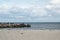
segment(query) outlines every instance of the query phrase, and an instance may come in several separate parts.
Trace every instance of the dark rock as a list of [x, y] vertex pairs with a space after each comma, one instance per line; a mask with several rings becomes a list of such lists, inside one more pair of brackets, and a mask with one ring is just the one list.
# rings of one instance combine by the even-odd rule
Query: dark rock
[[20, 28], [27, 27], [31, 27], [31, 25], [22, 23], [20, 24], [9, 23], [5, 23], [1, 24], [0, 22], [0, 28]]

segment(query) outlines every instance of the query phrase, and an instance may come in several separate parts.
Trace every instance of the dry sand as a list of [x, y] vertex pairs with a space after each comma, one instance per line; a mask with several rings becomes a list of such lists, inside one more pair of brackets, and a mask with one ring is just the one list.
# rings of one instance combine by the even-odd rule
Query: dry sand
[[60, 40], [60, 30], [50, 30], [52, 31], [46, 30], [0, 30], [0, 40]]

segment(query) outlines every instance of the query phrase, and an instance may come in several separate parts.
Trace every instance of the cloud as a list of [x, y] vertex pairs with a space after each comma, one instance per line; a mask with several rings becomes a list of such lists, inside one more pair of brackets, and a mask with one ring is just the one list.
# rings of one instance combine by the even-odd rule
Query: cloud
[[26, 17], [24, 16], [10, 16], [13, 18], [19, 19], [24, 18]]
[[60, 0], [50, 0], [50, 3], [57, 5], [60, 5]]
[[46, 16], [47, 15], [47, 11], [45, 9], [40, 7], [41, 8], [38, 7], [36, 7], [32, 9], [32, 16]]
[[13, 14], [25, 15], [28, 16], [26, 15], [31, 16], [47, 16], [48, 15], [46, 10], [45, 9], [41, 7], [37, 7], [33, 6], [28, 8], [29, 7], [25, 8], [15, 7], [17, 6], [13, 7], [10, 9], [9, 10], [10, 13]]
[[4, 15], [7, 14], [8, 15], [9, 13], [10, 16], [14, 16], [12, 17], [16, 19], [16, 18], [20, 19], [18, 18], [24, 18], [26, 15], [26, 19], [31, 19], [33, 16], [33, 18], [36, 17], [34, 18], [39, 17], [37, 18], [42, 17], [46, 17], [44, 16], [49, 17], [47, 16], [51, 17], [52, 15], [47, 13], [47, 11], [44, 7], [36, 6], [37, 5], [33, 6], [27, 7], [29, 6], [25, 7], [21, 7], [16, 5], [10, 5], [5, 4], [1, 5], [0, 13], [3, 13]]
[[[1, 4], [0, 6], [0, 15], [2, 13], [2, 14], [19, 14], [19, 15], [22, 15], [23, 14], [23, 15], [29, 15], [29, 16], [46, 16], [47, 15], [47, 11], [45, 9], [39, 6], [40, 2], [39, 0], [36, 1], [36, 0], [27, 1], [27, 0], [26, 1], [21, 1], [21, 2], [19, 0], [15, 0], [15, 1], [10, 0], [8, 1], [6, 0], [6, 1], [4, 1], [4, 3]], [[23, 5], [25, 3], [25, 5]], [[28, 3], [28, 2], [30, 2]], [[18, 2], [18, 3], [17, 2]], [[20, 2], [20, 3], [19, 2]], [[23, 3], [24, 2], [24, 3]], [[11, 4], [10, 3], [11, 3]], [[19, 3], [19, 4], [18, 3]], [[21, 5], [22, 4], [22, 5]], [[44, 11], [44, 12], [43, 12]]]
[[[0, 13], [7, 14], [15, 14], [13, 13], [21, 15], [22, 14], [32, 16], [48, 16], [47, 10], [43, 7], [35, 5], [36, 4], [36, 0], [35, 3], [33, 5], [31, 4], [23, 6], [24, 5], [18, 5], [21, 3], [17, 4], [12, 5], [14, 4], [9, 4], [5, 3], [1, 5], [0, 6]], [[49, 5], [51, 4], [47, 5], [46, 4], [46, 8], [50, 10], [53, 9], [55, 12], [55, 5]], [[54, 0], [51, 0], [50, 3], [53, 1]], [[16, 1], [15, 0], [15, 2], [16, 2]], [[29, 5], [30, 5], [30, 6], [29, 7]], [[59, 12], [59, 11], [58, 10], [58, 12]]]
[[[46, 5], [46, 9], [50, 10], [52, 14], [56, 15], [55, 14], [60, 14], [60, 0], [49, 0], [49, 4], [48, 5]], [[53, 12], [53, 13], [52, 12]], [[54, 14], [55, 13], [55, 14]]]
[[46, 8], [50, 10], [54, 8], [54, 5], [52, 5], [48, 4], [47, 6], [46, 4]]
[[60, 0], [49, 0], [49, 3], [45, 1], [48, 1], [46, 0], [44, 1], [40, 0], [36, 0], [38, 1], [34, 0], [29, 1], [27, 0], [22, 1], [24, 0], [17, 0], [13, 1], [15, 0], [11, 1], [13, 0], [8, 1], [6, 0], [6, 1], [0, 4], [0, 15], [5, 15], [0, 17], [1, 18], [5, 18], [7, 19], [5, 20], [10, 19], [11, 21], [17, 19], [19, 22], [19, 20], [22, 21], [27, 21], [25, 20], [30, 21], [28, 20], [32, 21], [36, 20], [34, 21], [38, 21], [41, 20], [39, 21], [43, 20], [43, 22], [45, 18], [45, 21], [49, 19], [50, 18], [51, 19], [52, 18], [53, 19], [57, 17], [60, 17]]

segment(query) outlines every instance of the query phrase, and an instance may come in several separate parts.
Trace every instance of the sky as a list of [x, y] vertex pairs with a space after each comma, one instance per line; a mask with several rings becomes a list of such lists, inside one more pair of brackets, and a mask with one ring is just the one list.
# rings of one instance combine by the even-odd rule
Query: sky
[[0, 0], [0, 22], [60, 22], [60, 0]]

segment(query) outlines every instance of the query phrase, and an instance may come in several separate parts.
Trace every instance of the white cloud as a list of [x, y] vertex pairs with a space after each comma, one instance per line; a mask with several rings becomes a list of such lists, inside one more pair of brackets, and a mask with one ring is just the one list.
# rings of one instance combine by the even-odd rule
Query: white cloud
[[[7, 3], [0, 5], [0, 13], [3, 13], [3, 14], [12, 14], [12, 13], [16, 13], [16, 14], [24, 14], [25, 15], [33, 16], [36, 17], [39, 16], [40, 17], [41, 16], [42, 17], [42, 16], [48, 16], [47, 10], [44, 7], [41, 7], [34, 4], [34, 5], [31, 4], [31, 5], [30, 4], [25, 6], [17, 5], [14, 4], [14, 5], [12, 4], [10, 5], [10, 4], [6, 4]], [[48, 5], [46, 6], [47, 9], [51, 9], [55, 7], [53, 5]], [[17, 18], [21, 18], [21, 17], [17, 17]], [[11, 12], [13, 12], [11, 13]], [[30, 6], [29, 5], [30, 5]]]
[[[60, 15], [60, 0], [49, 0], [49, 3], [48, 4], [44, 4], [47, 2], [45, 0], [43, 1], [38, 0], [40, 1], [36, 0], [31, 1], [33, 0], [28, 1], [28, 0], [20, 2], [22, 1], [20, 0], [19, 1], [18, 3], [18, 0], [14, 1], [16, 0], [11, 1], [13, 0], [9, 1], [7, 4], [7, 2], [0, 4], [0, 14], [4, 14], [4, 18], [7, 14], [8, 19], [7, 17], [8, 20], [10, 18], [12, 22], [12, 19], [15, 19], [13, 20], [18, 19], [20, 21], [21, 20], [25, 21], [28, 20], [34, 21], [32, 20], [39, 21], [37, 20], [41, 21], [39, 20], [45, 20], [51, 18], [53, 19], [53, 15], [55, 18], [55, 15], [59, 15], [56, 13], [59, 13]], [[48, 9], [48, 10], [47, 11], [47, 9]], [[6, 14], [6, 15], [5, 16], [5, 14]], [[8, 16], [9, 16], [9, 17], [8, 18]]]
[[59, 13], [60, 15], [60, 0], [49, 0], [49, 4], [47, 5], [46, 6], [47, 9], [52, 11], [53, 12], [57, 13], [58, 14]]
[[5, 4], [1, 4], [0, 7], [0, 14], [9, 14], [9, 11], [11, 7], [9, 4], [3, 3]]
[[20, 18], [24, 18], [24, 16], [16, 16], [15, 18], [19, 19]]
[[[9, 2], [9, 3], [6, 3], [6, 2], [0, 5], [0, 13], [3, 13], [3, 14], [12, 14], [12, 13], [16, 13], [16, 14], [24, 14], [24, 15], [29, 15], [29, 16], [47, 16], [47, 11], [45, 10], [45, 8], [41, 7], [40, 6], [37, 6], [38, 3], [38, 1], [35, 0], [31, 1], [32, 4], [29, 3], [28, 4], [27, 3], [25, 5], [23, 5], [24, 3], [22, 3], [22, 5], [20, 3], [18, 4], [18, 3], [15, 3], [16, 1], [12, 2], [13, 3]], [[33, 3], [33, 2], [35, 2]], [[11, 12], [13, 12], [11, 13]], [[10, 3], [11, 3], [11, 4]], [[15, 3], [15, 4], [14, 3]], [[36, 4], [37, 3], [37, 4]], [[17, 18], [18, 18], [18, 17]]]
[[6, 4], [1, 4], [0, 6], [0, 10], [6, 10], [11, 8], [11, 5], [4, 3]]
[[32, 12], [33, 16], [46, 16], [47, 15], [47, 11], [43, 8], [39, 8], [37, 7], [38, 8], [33, 8]]
[[51, 16], [53, 15], [49, 15], [47, 16]]
[[60, 4], [60, 0], [50, 0], [50, 3], [55, 4]]
[[[15, 13], [16, 12], [19, 12], [21, 14], [32, 16], [47, 16], [47, 10], [46, 12], [45, 8], [33, 6], [31, 7], [27, 8], [29, 7], [25, 8], [23, 8], [15, 7], [10, 10]], [[17, 14], [18, 14], [18, 13], [17, 13]]]
[[50, 10], [54, 8], [54, 5], [46, 5], [46, 8]]

